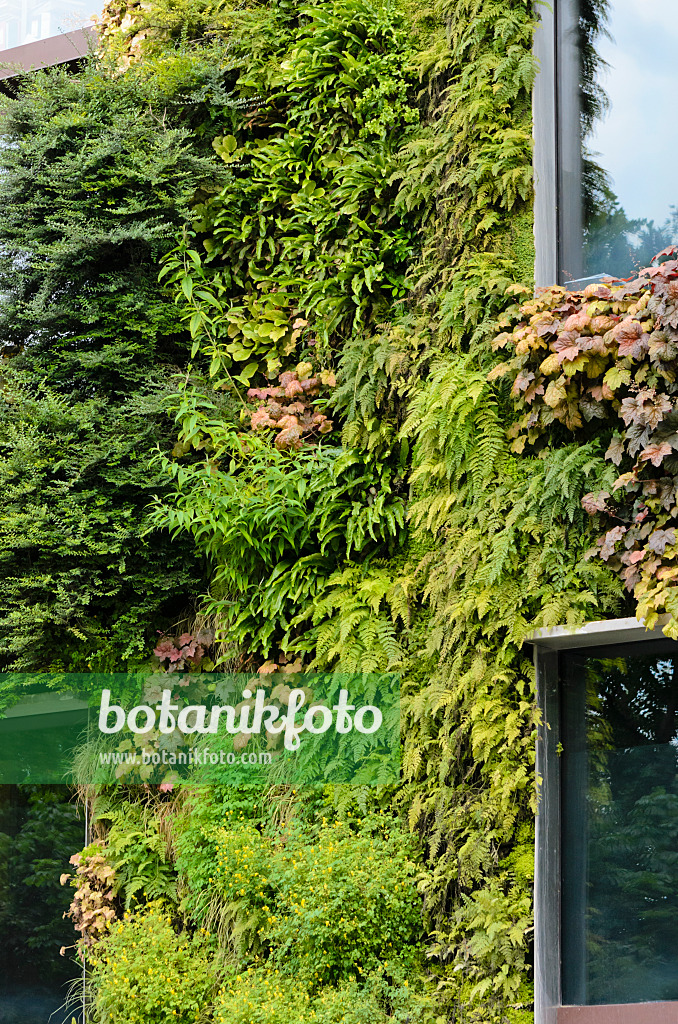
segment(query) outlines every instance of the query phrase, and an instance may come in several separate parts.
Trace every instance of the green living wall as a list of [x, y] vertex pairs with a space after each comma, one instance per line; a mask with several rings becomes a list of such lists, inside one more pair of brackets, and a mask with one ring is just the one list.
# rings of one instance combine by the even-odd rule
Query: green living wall
[[[5, 106], [0, 245], [2, 368], [2, 529], [6, 575], [0, 622], [4, 667], [74, 670], [183, 665], [288, 673], [324, 668], [401, 674], [402, 778], [399, 786], [370, 788], [143, 787], [80, 793], [94, 811], [93, 844], [74, 857], [72, 914], [88, 964], [92, 1021], [367, 1022], [527, 1022], [531, 1015], [534, 680], [525, 638], [533, 628], [615, 616], [634, 606], [614, 559], [593, 556], [612, 485], [609, 447], [631, 374], [617, 341], [588, 366], [593, 341], [640, 311], [638, 295], [567, 298], [561, 289], [532, 304], [531, 135], [533, 5], [483, 0], [425, 5], [413, 0], [322, 0], [317, 3], [110, 3], [101, 22], [101, 52], [75, 74], [53, 71], [26, 78]], [[563, 329], [581, 340], [561, 357]]]

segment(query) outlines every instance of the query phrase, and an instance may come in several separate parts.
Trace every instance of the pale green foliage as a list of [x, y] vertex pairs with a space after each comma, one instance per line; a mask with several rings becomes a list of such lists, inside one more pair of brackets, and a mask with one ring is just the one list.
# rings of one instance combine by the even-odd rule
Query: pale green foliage
[[[427, 338], [423, 332], [417, 333], [419, 325], [411, 316], [386, 325], [381, 331], [370, 336], [359, 333], [345, 345], [338, 363], [338, 385], [331, 398], [331, 409], [344, 420], [342, 439], [347, 447], [362, 448], [369, 452], [381, 452], [396, 446], [397, 432], [403, 421], [406, 409], [406, 397], [413, 389], [414, 380], [423, 359], [427, 358]], [[409, 451], [408, 441], [404, 440], [399, 451], [401, 464], [405, 465]]]
[[227, 980], [215, 1007], [215, 1024], [335, 1024], [340, 1021], [344, 1024], [431, 1024], [438, 1021], [434, 1008], [434, 999], [411, 989], [397, 963], [392, 965], [390, 982], [385, 979], [383, 970], [367, 977], [367, 986], [360, 987], [354, 982], [345, 983], [336, 988], [326, 988], [313, 997], [300, 982], [280, 976], [275, 970], [251, 969]]
[[393, 576], [391, 567], [386, 563], [373, 563], [369, 568], [351, 566], [332, 575], [320, 595], [297, 620], [302, 621], [309, 617], [313, 627], [294, 644], [294, 651], [314, 652], [313, 667], [327, 667], [340, 664], [343, 671], [360, 673], [399, 669], [404, 661], [403, 631], [410, 623], [410, 601], [414, 596], [417, 584], [411, 576]]
[[210, 1000], [215, 981], [203, 935], [177, 932], [172, 925], [171, 916], [160, 901], [150, 903], [145, 910], [126, 916], [124, 920], [113, 925], [109, 934], [88, 958], [96, 978], [96, 995], [94, 1003], [94, 1019], [97, 1024], [162, 1024], [170, 1020], [185, 1024], [194, 1024]]
[[305, 827], [293, 824], [267, 836], [254, 826], [230, 822], [216, 833], [217, 860], [214, 882], [231, 911], [230, 936], [241, 962], [249, 963], [262, 947], [270, 949], [270, 964], [302, 981], [312, 990], [348, 979], [361, 980], [370, 972], [388, 966], [388, 960], [412, 953], [421, 935], [421, 917], [416, 886], [417, 866], [412, 858], [413, 844], [392, 819], [380, 815], [363, 819], [327, 822], [326, 818], [310, 837]]

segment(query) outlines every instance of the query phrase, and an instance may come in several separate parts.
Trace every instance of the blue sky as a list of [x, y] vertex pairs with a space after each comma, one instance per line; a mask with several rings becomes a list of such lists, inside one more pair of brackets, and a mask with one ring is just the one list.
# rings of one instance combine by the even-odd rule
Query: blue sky
[[611, 99], [611, 109], [603, 122], [598, 125], [588, 143], [592, 150], [601, 154], [596, 160], [611, 173], [615, 189], [628, 216], [653, 218], [660, 223], [668, 216], [670, 204], [678, 205], [678, 0], [612, 0], [610, 28], [614, 43], [604, 39], [599, 41], [598, 50], [611, 67], [602, 76], [601, 83]]

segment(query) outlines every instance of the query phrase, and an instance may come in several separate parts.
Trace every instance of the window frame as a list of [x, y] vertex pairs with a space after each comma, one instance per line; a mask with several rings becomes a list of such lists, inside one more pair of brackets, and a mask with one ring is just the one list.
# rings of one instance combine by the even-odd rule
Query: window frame
[[533, 91], [533, 131], [535, 278], [536, 287], [547, 287], [554, 284], [573, 284], [590, 280], [583, 278], [583, 225], [581, 199], [582, 177], [582, 157], [580, 119], [578, 33], [578, 0], [537, 0], [540, 12], [534, 38], [533, 52], [538, 68]]

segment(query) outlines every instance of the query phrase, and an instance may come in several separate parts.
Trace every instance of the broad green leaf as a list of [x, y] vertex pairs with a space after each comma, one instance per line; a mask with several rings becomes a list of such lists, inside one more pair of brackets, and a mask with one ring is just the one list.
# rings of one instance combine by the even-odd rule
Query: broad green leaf
[[613, 366], [606, 373], [603, 379], [605, 383], [613, 392], [621, 386], [629, 383], [631, 378], [631, 374], [629, 370], [623, 367]]

